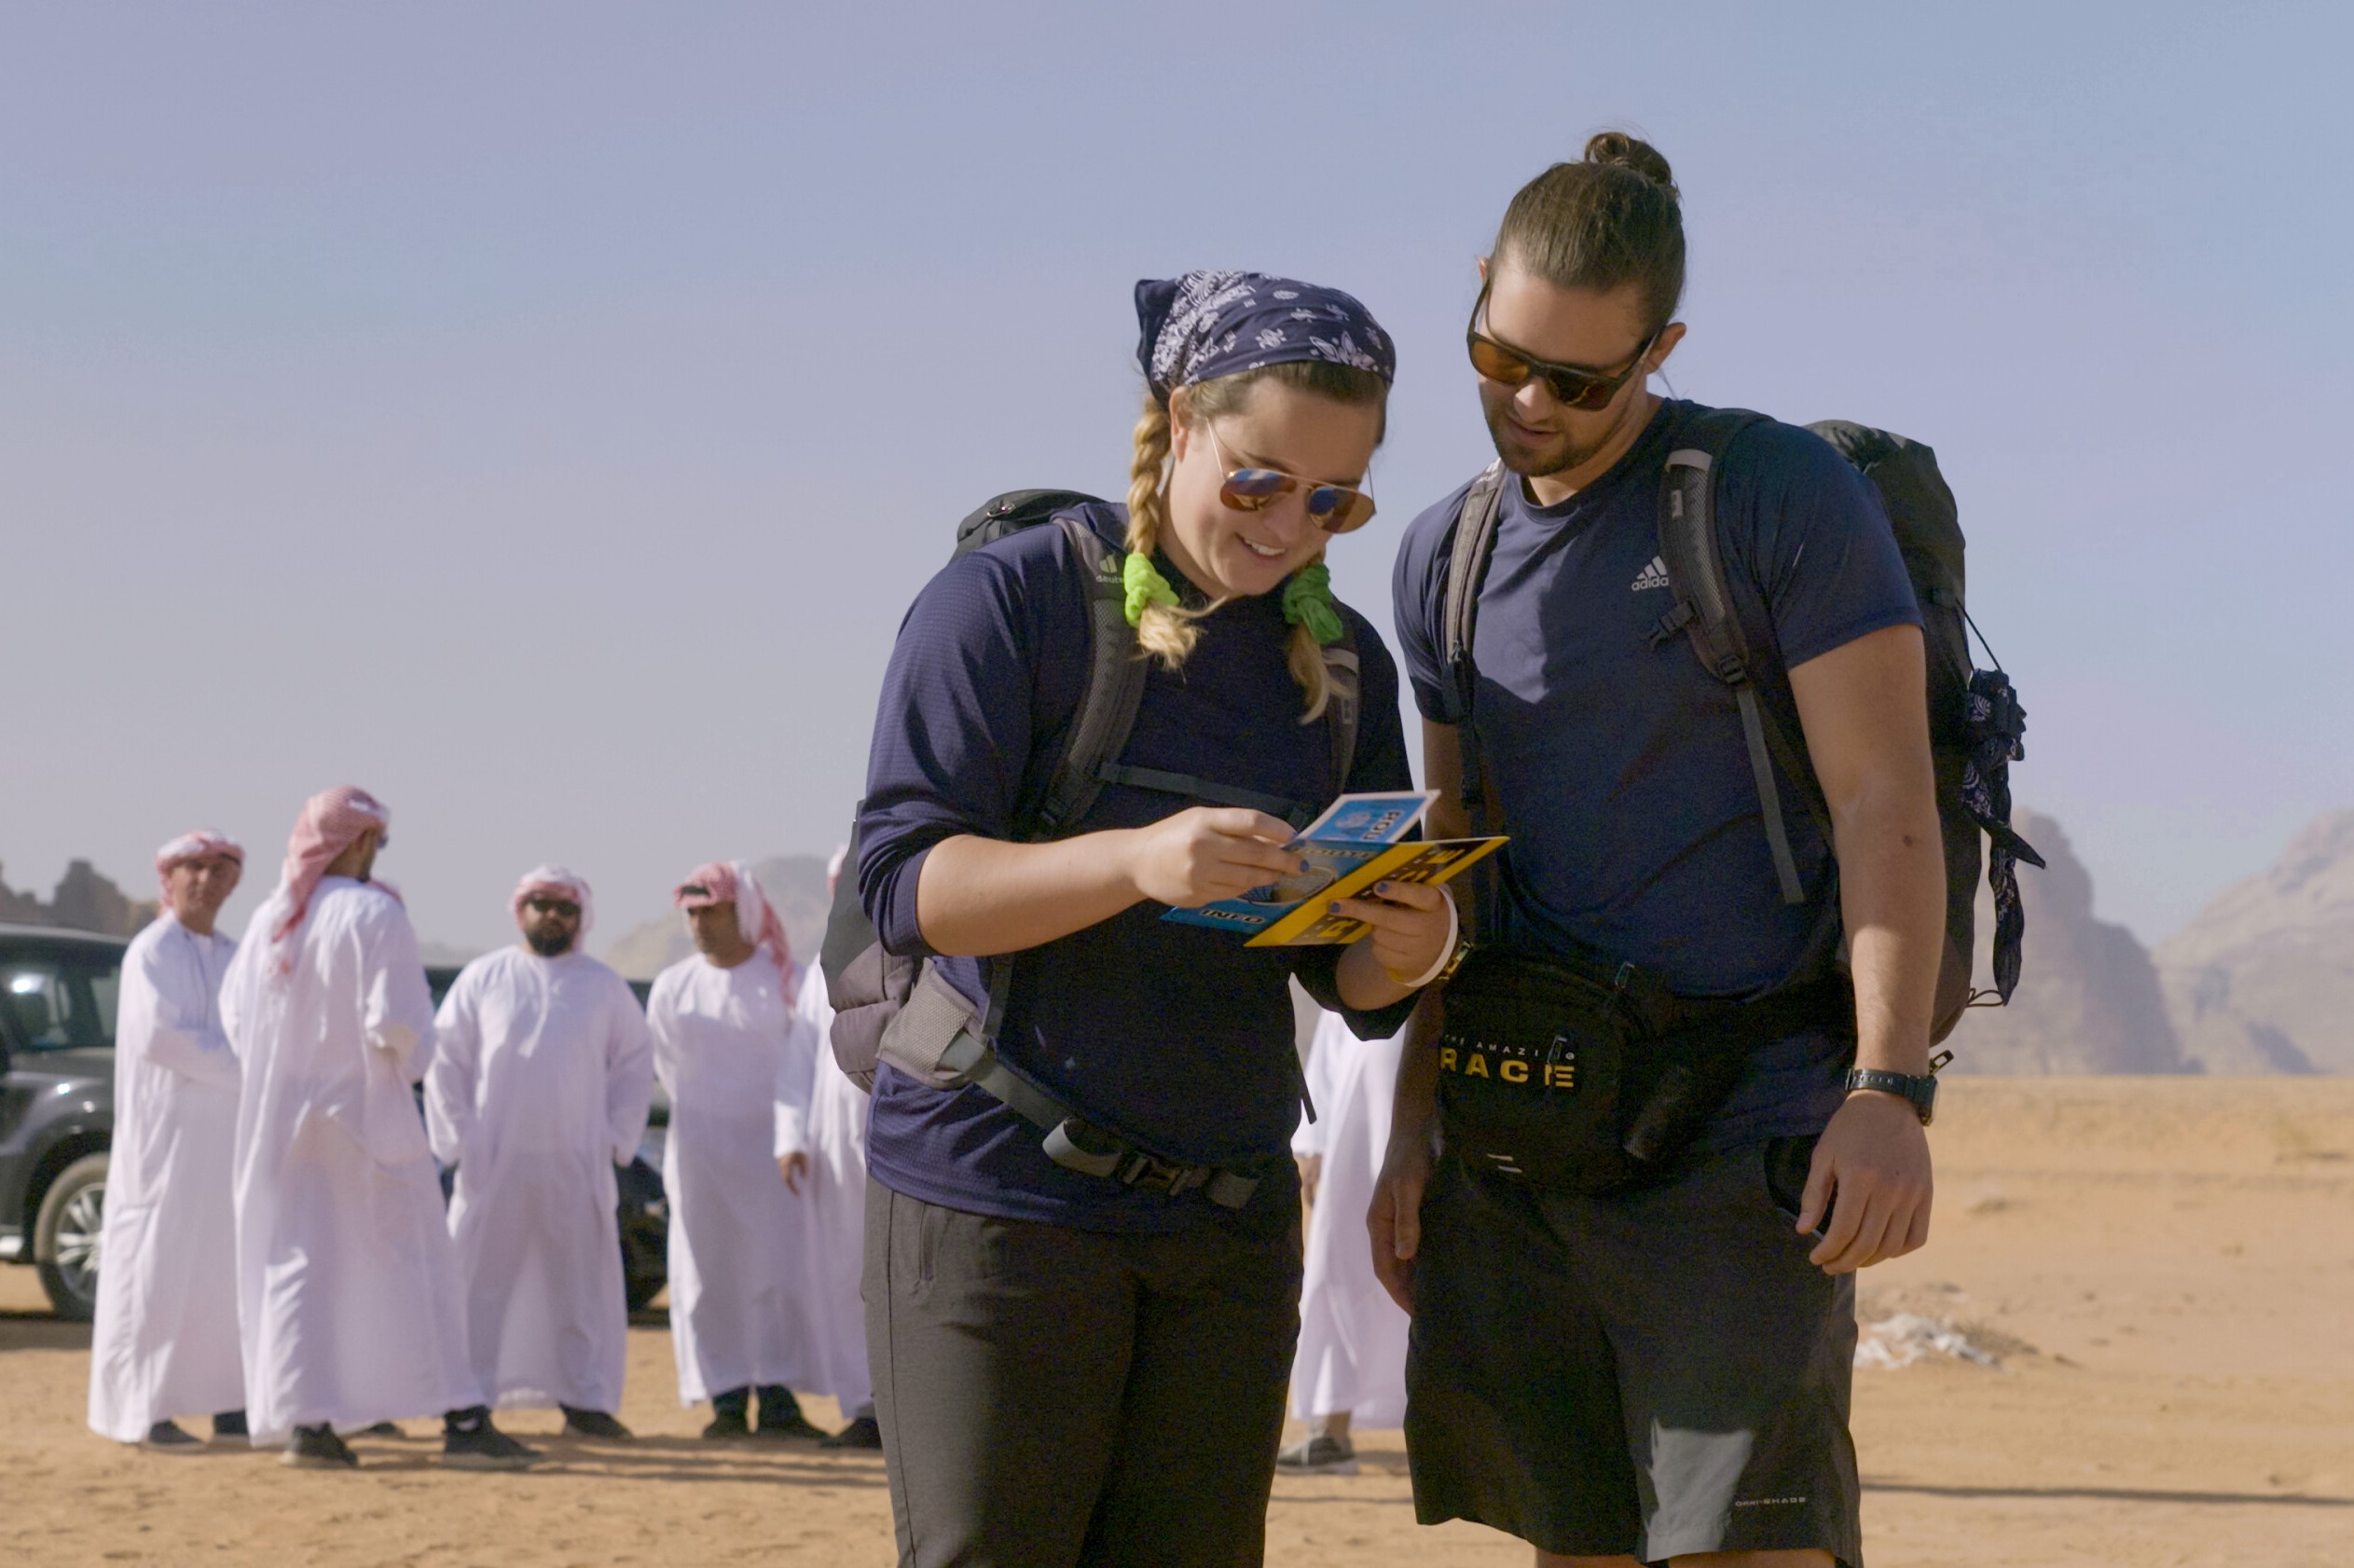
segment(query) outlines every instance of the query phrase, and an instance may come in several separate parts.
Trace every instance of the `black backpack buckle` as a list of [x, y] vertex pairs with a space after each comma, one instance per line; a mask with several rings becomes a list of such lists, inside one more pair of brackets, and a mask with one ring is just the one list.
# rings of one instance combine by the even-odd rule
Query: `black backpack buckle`
[[1657, 622], [1648, 635], [1650, 643], [1656, 647], [1679, 635], [1697, 615], [1697, 610], [1691, 599], [1686, 598], [1678, 601], [1673, 609]]

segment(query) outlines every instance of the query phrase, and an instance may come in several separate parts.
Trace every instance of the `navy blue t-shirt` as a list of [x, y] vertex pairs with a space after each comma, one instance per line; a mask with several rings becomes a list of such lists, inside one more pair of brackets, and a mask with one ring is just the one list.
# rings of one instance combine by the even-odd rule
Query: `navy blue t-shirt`
[[[1288, 981], [1294, 974], [1317, 1000], [1337, 1011], [1337, 947], [1249, 949], [1233, 933], [1162, 920], [1166, 906], [1146, 901], [1101, 923], [1019, 956], [997, 1044], [1006, 1064], [1085, 1116], [1169, 1155], [1209, 1165], [1265, 1161], [1273, 1171], [1249, 1207], [1271, 1225], [1297, 1219], [1297, 1190], [1287, 1154], [1300, 1107]], [[1084, 690], [1091, 630], [1085, 567], [1058, 526], [1035, 526], [956, 559], [923, 590], [903, 625], [884, 681], [859, 828], [860, 900], [889, 952], [929, 956], [915, 917], [918, 876], [930, 846], [957, 834], [1011, 840], [1039, 801]], [[1361, 661], [1360, 728], [1349, 779], [1334, 779], [1328, 725], [1301, 722], [1304, 699], [1286, 663], [1290, 632], [1276, 595], [1232, 601], [1200, 623], [1204, 636], [1178, 673], [1150, 665], [1138, 715], [1119, 761], [1281, 797], [1315, 811], [1342, 791], [1411, 789], [1395, 666], [1373, 627], [1344, 606]], [[869, 1171], [888, 1188], [943, 1207], [1100, 1230], [1168, 1231], [1222, 1215], [1197, 1190], [1176, 1200], [1068, 1171], [1045, 1158], [1039, 1130], [982, 1090], [931, 1090], [884, 1065], [874, 1086]], [[1108, 785], [1074, 832], [1143, 827], [1198, 803], [1162, 791]], [[977, 1001], [986, 994], [977, 959], [942, 959], [944, 976]], [[1125, 529], [1124, 508], [1095, 504], [1080, 514], [1116, 549]], [[1369, 1038], [1396, 1030], [1411, 1003], [1347, 1016]]]
[[[1702, 667], [1687, 637], [1649, 638], [1672, 602], [1657, 535], [1659, 485], [1675, 430], [1696, 406], [1665, 401], [1634, 447], [1606, 474], [1558, 506], [1535, 506], [1519, 482], [1508, 483], [1474, 628], [1475, 720], [1491, 798], [1512, 842], [1503, 855], [1502, 941], [1535, 955], [1594, 952], [1652, 970], [1681, 995], [1745, 995], [1790, 978], [1836, 891], [1830, 852], [1791, 783], [1781, 786], [1790, 840], [1810, 903], [1783, 903], [1733, 693]], [[1716, 503], [1726, 570], [1754, 652], [1793, 668], [1877, 629], [1920, 622], [1914, 597], [1890, 525], [1870, 484], [1829, 445], [1804, 429], [1770, 422], [1744, 431], [1727, 454]], [[1710, 1148], [1818, 1132], [1838, 1106], [1848, 1045], [1820, 1029], [1763, 1049], [1701, 1141]], [[1452, 534], [1468, 483], [1411, 523], [1397, 560], [1394, 588], [1402, 656], [1425, 718], [1460, 724], [1460, 698], [1443, 664], [1444, 585]]]

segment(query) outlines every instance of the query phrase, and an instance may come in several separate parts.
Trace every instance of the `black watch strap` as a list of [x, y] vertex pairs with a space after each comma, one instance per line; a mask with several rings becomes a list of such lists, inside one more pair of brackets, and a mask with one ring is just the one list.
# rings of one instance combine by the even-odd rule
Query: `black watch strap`
[[1911, 1075], [1875, 1069], [1852, 1068], [1845, 1075], [1844, 1087], [1845, 1092], [1872, 1091], [1897, 1094], [1912, 1105], [1924, 1127], [1932, 1122], [1936, 1091], [1936, 1080], [1933, 1075]]

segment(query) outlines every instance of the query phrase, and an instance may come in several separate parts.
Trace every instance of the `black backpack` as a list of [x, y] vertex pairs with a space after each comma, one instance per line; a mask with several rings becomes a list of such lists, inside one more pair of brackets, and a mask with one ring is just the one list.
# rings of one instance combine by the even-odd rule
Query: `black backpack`
[[[2004, 671], [1973, 668], [1964, 597], [1964, 543], [1955, 502], [1928, 446], [1844, 420], [1810, 425], [1873, 482], [1891, 522], [1923, 619], [1931, 736], [1948, 882], [1947, 943], [1937, 986], [1931, 1039], [1942, 1042], [1968, 1007], [1990, 999], [1973, 989], [1975, 892], [1981, 873], [1981, 832], [1992, 843], [1982, 866], [1995, 902], [1992, 1003], [2007, 1003], [2018, 980], [2024, 923], [2015, 865], [2044, 861], [2010, 826], [2009, 763], [2023, 759], [2024, 711]], [[1778, 879], [1786, 903], [1806, 902], [1788, 839], [1779, 778], [1790, 781], [1827, 846], [1832, 843], [1828, 814], [1789, 706], [1785, 670], [1752, 653], [1725, 571], [1714, 524], [1716, 476], [1736, 436], [1766, 417], [1736, 408], [1698, 413], [1679, 426], [1661, 482], [1658, 532], [1673, 607], [1651, 630], [1655, 645], [1685, 636], [1705, 667], [1734, 692]], [[1506, 475], [1493, 464], [1467, 492], [1454, 533], [1444, 601], [1444, 650], [1467, 717], [1476, 685], [1471, 653], [1479, 588], [1492, 550]], [[1478, 745], [1464, 746], [1464, 800], [1478, 824], [1487, 809]], [[1760, 679], [1773, 687], [1761, 701]]]
[[[1062, 528], [1089, 577], [1090, 626], [1087, 681], [1065, 746], [1036, 810], [1016, 827], [1021, 841], [1051, 840], [1082, 818], [1107, 783], [1153, 790], [1212, 804], [1248, 807], [1305, 826], [1325, 803], [1301, 803], [1166, 771], [1128, 766], [1120, 763], [1146, 683], [1147, 663], [1126, 619], [1122, 552], [1109, 546], [1074, 512], [1097, 499], [1076, 491], [1042, 489], [1011, 492], [992, 499], [960, 523], [951, 558], [1027, 528], [1051, 522]], [[995, 1064], [992, 1043], [1015, 965], [1011, 957], [984, 962], [991, 994], [985, 1016], [975, 1017], [971, 1004], [928, 964], [886, 953], [860, 902], [857, 878], [858, 843], [854, 820], [844, 873], [837, 881], [819, 956], [834, 1015], [831, 1043], [843, 1072], [862, 1088], [871, 1088], [880, 1057], [938, 1088], [977, 1081], [1035, 1121], [1053, 1111], [1053, 1125], [1067, 1114]], [[1343, 790], [1353, 763], [1358, 729], [1359, 662], [1353, 633], [1324, 649], [1330, 693], [1325, 717], [1334, 777]]]

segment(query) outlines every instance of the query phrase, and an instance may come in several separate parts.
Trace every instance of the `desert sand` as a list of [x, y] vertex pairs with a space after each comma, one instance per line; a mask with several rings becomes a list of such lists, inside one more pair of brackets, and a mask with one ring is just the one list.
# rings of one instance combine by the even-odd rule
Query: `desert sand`
[[[1939, 1356], [1857, 1374], [1855, 1426], [1865, 1480], [1865, 1522], [1872, 1568], [2061, 1568], [2065, 1565], [2266, 1564], [2270, 1568], [2354, 1565], [2354, 1079], [2171, 1079], [1952, 1080], [1935, 1130], [1940, 1207], [1928, 1248], [1864, 1276], [1865, 1319], [1912, 1313], [1951, 1325], [1999, 1366]], [[300, 1564], [332, 1568], [891, 1562], [888, 1507], [880, 1461], [793, 1445], [702, 1444], [700, 1414], [677, 1408], [668, 1336], [656, 1313], [633, 1328], [626, 1419], [641, 1436], [626, 1447], [550, 1443], [551, 1464], [525, 1476], [443, 1474], [433, 1423], [412, 1422], [407, 1440], [361, 1440], [358, 1473], [293, 1472], [249, 1450], [162, 1459], [105, 1442], [83, 1426], [88, 1330], [48, 1318], [31, 1270], [0, 1269], [0, 1561], [37, 1568], [89, 1564]], [[1526, 1547], [1475, 1526], [1415, 1527], [1397, 1434], [1360, 1433], [1361, 1477], [1279, 1481], [1270, 1517], [1269, 1561], [1304, 1566], [1525, 1564]], [[527, 1437], [553, 1432], [553, 1415], [527, 1411], [508, 1423]]]

